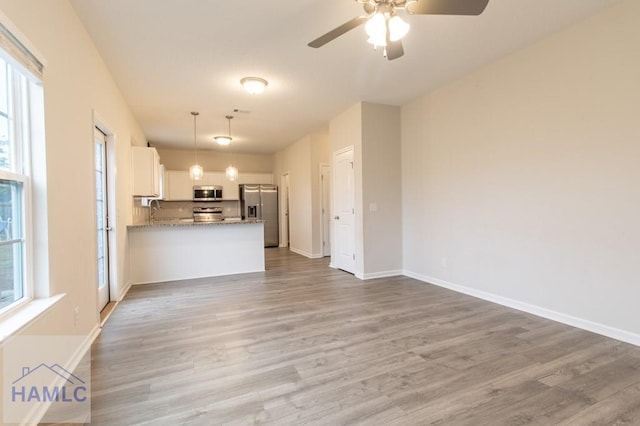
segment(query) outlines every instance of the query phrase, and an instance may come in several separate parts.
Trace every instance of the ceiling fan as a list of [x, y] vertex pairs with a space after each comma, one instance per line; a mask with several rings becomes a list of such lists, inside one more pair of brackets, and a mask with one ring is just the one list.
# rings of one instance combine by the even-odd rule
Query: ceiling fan
[[354, 18], [312, 41], [307, 45], [314, 48], [319, 48], [349, 31], [365, 23], [365, 29], [369, 37], [367, 41], [377, 47], [384, 47], [384, 55], [389, 60], [393, 60], [405, 55], [401, 40], [409, 29], [409, 25], [395, 13], [399, 10], [404, 10], [410, 14], [451, 15], [480, 15], [486, 7], [489, 0], [354, 0], [363, 5], [365, 15]]

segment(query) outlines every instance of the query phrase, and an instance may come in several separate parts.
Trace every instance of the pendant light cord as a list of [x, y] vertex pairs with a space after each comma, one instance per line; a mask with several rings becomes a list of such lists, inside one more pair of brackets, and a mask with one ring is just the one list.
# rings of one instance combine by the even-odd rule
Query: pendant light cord
[[[228, 136], [230, 141], [232, 141], [231, 132], [231, 121], [234, 117], [231, 115], [227, 115], [226, 117], [228, 121]], [[231, 144], [230, 142], [229, 146], [230, 162], [232, 166], [233, 160], [232, 155]]]
[[197, 138], [197, 134], [196, 119], [199, 114], [198, 112], [191, 112], [194, 118], [194, 136], [195, 156], [195, 163], [197, 166], [198, 162], [198, 157]]

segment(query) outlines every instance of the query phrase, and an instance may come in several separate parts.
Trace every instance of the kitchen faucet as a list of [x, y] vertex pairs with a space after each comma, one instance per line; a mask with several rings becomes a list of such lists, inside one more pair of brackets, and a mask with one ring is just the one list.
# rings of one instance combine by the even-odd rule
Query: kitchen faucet
[[[149, 210], [149, 222], [151, 225], [154, 221], [154, 211], [158, 211], [160, 208], [159, 200], [157, 199], [151, 199], [148, 204]], [[155, 201], [156, 206], [154, 207], [153, 205]]]

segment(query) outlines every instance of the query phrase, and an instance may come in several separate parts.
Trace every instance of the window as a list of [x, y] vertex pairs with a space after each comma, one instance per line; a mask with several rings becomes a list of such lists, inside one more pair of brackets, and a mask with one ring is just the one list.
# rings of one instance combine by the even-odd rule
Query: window
[[41, 104], [35, 107], [34, 103], [43, 101], [36, 95], [42, 93], [40, 80], [24, 68], [14, 54], [7, 53], [6, 45], [6, 29], [0, 27], [0, 36], [5, 37], [0, 44], [0, 268], [0, 314], [19, 302], [31, 298], [33, 293], [33, 286], [31, 282], [31, 244], [30, 155], [32, 122], [34, 111], [42, 112]]

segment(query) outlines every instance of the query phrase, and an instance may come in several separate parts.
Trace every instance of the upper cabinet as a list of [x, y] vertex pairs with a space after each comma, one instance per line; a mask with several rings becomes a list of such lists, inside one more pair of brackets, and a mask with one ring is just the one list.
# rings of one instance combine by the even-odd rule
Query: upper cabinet
[[241, 173], [236, 181], [231, 181], [227, 179], [224, 172], [205, 171], [203, 179], [196, 181], [192, 181], [188, 171], [172, 170], [167, 170], [165, 176], [164, 201], [192, 201], [193, 197], [193, 185], [213, 185], [222, 186], [223, 190], [223, 200], [239, 200], [239, 184], [247, 183], [270, 184], [274, 181], [271, 173]]
[[133, 196], [140, 197], [159, 197], [161, 194], [160, 159], [156, 148], [132, 146], [131, 148], [133, 187]]
[[165, 193], [164, 201], [191, 201], [193, 198], [193, 182], [188, 171], [169, 170], [166, 172]]

